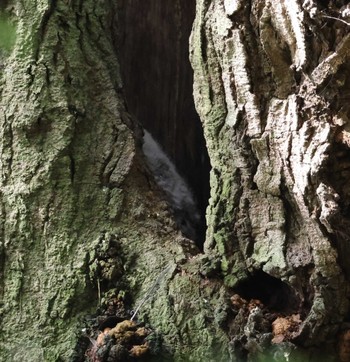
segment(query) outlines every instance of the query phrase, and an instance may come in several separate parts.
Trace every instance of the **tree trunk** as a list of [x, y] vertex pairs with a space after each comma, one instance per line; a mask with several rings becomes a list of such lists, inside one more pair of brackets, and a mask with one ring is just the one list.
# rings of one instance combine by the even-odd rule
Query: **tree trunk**
[[[147, 355], [140, 355], [140, 360], [211, 361], [257, 360], [265, 355], [271, 360], [318, 359], [317, 350], [330, 360], [337, 357], [336, 345], [340, 341], [340, 359], [347, 358], [348, 282], [350, 267], [348, 260], [348, 161], [350, 138], [347, 126], [349, 111], [347, 104], [349, 36], [342, 2], [252, 1], [197, 0], [196, 16], [191, 39], [191, 60], [194, 71], [194, 100], [202, 122], [211, 165], [210, 182], [211, 193], [207, 213], [207, 233], [203, 253], [179, 232], [172, 211], [146, 165], [142, 150], [142, 127], [127, 113], [121, 78], [123, 73], [128, 104], [136, 117], [141, 118], [142, 112], [132, 97], [137, 88], [129, 72], [148, 72], [139, 62], [134, 69], [128, 63], [130, 47], [126, 46], [119, 62], [120, 35], [130, 18], [124, 18], [126, 8], [134, 1], [88, 0], [43, 1], [18, 0], [12, 8], [17, 17], [17, 41], [11, 57], [7, 59], [3, 73], [0, 124], [1, 135], [0, 360], [57, 361], [127, 360], [136, 356], [129, 347], [123, 359], [114, 355], [119, 338], [95, 342], [100, 327], [132, 318], [129, 309], [137, 311], [134, 319], [148, 326]], [[184, 174], [203, 155], [203, 142], [199, 151], [191, 144], [176, 161]], [[179, 24], [179, 9], [189, 9], [179, 0], [175, 12], [165, 12], [171, 4], [161, 0], [148, 14], [149, 25], [156, 13], [177, 17], [170, 24]], [[160, 101], [158, 113], [188, 108], [172, 102], [166, 105], [158, 89]], [[187, 145], [198, 140], [200, 127], [191, 123], [191, 131], [184, 139]], [[188, 97], [189, 88], [176, 85], [177, 100]], [[170, 78], [162, 83], [162, 89], [171, 89], [174, 72], [163, 73]], [[188, 173], [191, 185], [199, 185], [198, 178]], [[136, 25], [144, 13], [133, 12]], [[179, 117], [180, 129], [186, 131], [183, 117]], [[157, 117], [157, 128], [162, 127], [161, 117]], [[183, 47], [176, 54], [187, 54]], [[175, 124], [173, 134], [180, 137]], [[172, 126], [167, 119], [167, 133]], [[169, 154], [177, 149], [171, 144]], [[197, 168], [203, 173], [207, 166]], [[88, 346], [86, 333], [92, 341]]]
[[223, 294], [216, 293], [212, 301], [205, 302], [220, 284], [214, 281], [203, 290], [196, 259], [186, 266], [188, 258], [199, 252], [193, 242], [183, 237], [176, 227], [171, 211], [146, 168], [140, 145], [141, 131], [125, 109], [115, 45], [118, 25], [116, 1], [61, 1], [53, 2], [24, 0], [16, 2], [14, 10], [17, 16], [17, 43], [4, 71], [1, 106], [1, 280], [0, 293], [1, 305], [1, 361], [58, 361], [83, 360], [86, 339], [81, 332], [85, 327], [91, 339], [96, 338], [97, 308], [102, 317], [107, 317], [108, 304], [117, 299], [124, 303], [124, 317], [132, 317], [127, 310], [139, 306], [144, 297], [149, 297], [135, 317], [151, 326], [155, 335], [160, 334], [163, 346], [159, 354], [161, 360], [186, 357], [198, 360], [215, 355], [228, 339], [217, 325], [205, 320], [207, 312]]
[[[273, 323], [273, 342], [281, 346], [289, 341], [301, 346], [332, 346], [337, 338], [345, 341], [346, 335], [336, 336], [345, 327], [348, 316], [349, 244], [348, 228], [349, 222], [348, 158], [349, 154], [348, 131], [349, 106], [346, 97], [349, 87], [349, 24], [343, 21], [350, 12], [343, 1], [215, 1], [199, 0], [197, 4], [197, 12], [191, 42], [191, 59], [195, 74], [194, 99], [204, 127], [212, 169], [211, 174], [211, 197], [208, 212], [208, 226], [205, 254], [220, 256], [225, 283], [247, 297], [260, 299], [265, 305], [264, 316], [268, 311], [279, 310], [282, 319]], [[233, 338], [251, 353], [262, 344], [265, 337], [263, 324], [247, 334], [240, 323], [240, 336]]]

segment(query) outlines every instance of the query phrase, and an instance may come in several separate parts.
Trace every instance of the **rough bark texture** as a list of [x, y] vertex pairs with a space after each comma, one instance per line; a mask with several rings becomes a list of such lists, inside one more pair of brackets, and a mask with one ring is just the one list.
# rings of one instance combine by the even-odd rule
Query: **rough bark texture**
[[124, 2], [87, 0], [43, 1], [22, 0], [15, 3], [18, 25], [16, 46], [4, 69], [0, 112], [1, 219], [0, 238], [0, 361], [84, 361], [82, 327], [93, 337], [94, 314], [104, 314], [109, 302], [123, 298], [126, 309], [136, 308], [148, 296], [137, 315], [138, 320], [146, 323], [161, 340], [150, 352], [149, 360], [201, 361], [258, 360], [268, 355], [268, 360], [321, 360], [315, 351], [322, 352], [328, 362], [336, 357], [335, 346], [339, 338], [341, 360], [348, 358], [348, 280], [350, 269], [348, 261], [348, 161], [350, 138], [348, 131], [349, 39], [347, 24], [323, 16], [337, 17], [344, 13], [341, 2], [251, 1], [198, 0], [191, 42], [191, 55], [195, 78], [195, 102], [204, 127], [212, 169], [207, 238], [203, 255], [178, 232], [170, 212], [144, 163], [140, 145], [142, 131], [126, 112], [115, 43], [121, 25], [116, 16]]
[[[212, 166], [208, 229], [205, 252], [219, 256], [226, 284], [258, 299], [264, 298], [270, 311], [280, 305], [285, 318], [297, 314], [300, 318], [289, 337], [283, 335], [275, 340], [284, 343], [288, 338], [303, 346], [321, 345], [333, 341], [348, 315], [348, 291], [349, 263], [347, 259], [349, 238], [347, 234], [349, 193], [348, 188], [348, 138], [349, 106], [344, 94], [349, 94], [349, 24], [325, 16], [340, 17], [347, 15], [343, 1], [249, 1], [199, 0], [191, 44], [193, 65], [195, 73], [195, 102], [203, 124]], [[263, 327], [248, 335], [242, 324], [239, 337], [234, 337], [243, 345], [247, 339], [255, 339], [258, 345], [262, 344]], [[265, 274], [283, 281], [276, 289]], [[264, 292], [258, 290], [255, 285], [267, 278]], [[247, 342], [244, 347], [253, 354], [256, 345]]]
[[[211, 315], [225, 295], [219, 282], [207, 283], [197, 272], [199, 268], [196, 258], [186, 267], [188, 256], [198, 252], [192, 242], [183, 238], [177, 230], [169, 211], [144, 164], [139, 145], [140, 134], [125, 110], [121, 87], [119, 68], [112, 37], [116, 30], [116, 1], [36, 1], [28, 0], [15, 3], [18, 20], [17, 43], [4, 71], [1, 105], [1, 210], [0, 361], [60, 361], [79, 360], [85, 354], [77, 343], [85, 323], [83, 318], [94, 313], [100, 304], [116, 295], [127, 295], [128, 308], [135, 308], [151, 288], [152, 294], [138, 314], [138, 318], [149, 323], [155, 332], [160, 333], [164, 345], [158, 354], [161, 361], [167, 358], [200, 360], [213, 359], [216, 354], [225, 354], [226, 336]], [[154, 292], [154, 283], [161, 277]]]

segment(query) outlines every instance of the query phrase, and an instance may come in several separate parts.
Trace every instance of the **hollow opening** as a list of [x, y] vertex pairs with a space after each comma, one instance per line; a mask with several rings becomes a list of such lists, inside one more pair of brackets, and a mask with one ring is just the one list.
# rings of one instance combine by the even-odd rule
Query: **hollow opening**
[[261, 301], [266, 307], [272, 311], [289, 313], [297, 311], [300, 305], [299, 300], [292, 288], [288, 285], [279, 279], [271, 276], [261, 270], [259, 270], [250, 275], [247, 279], [243, 281], [235, 288], [235, 292], [237, 293], [246, 300], [257, 299]]
[[[166, 154], [171, 159], [180, 175], [185, 179], [193, 193], [200, 212], [200, 221], [195, 225], [196, 231], [194, 238], [198, 246], [202, 248], [204, 243], [206, 228], [205, 213], [210, 193], [209, 178], [210, 164], [200, 119], [196, 112], [192, 93], [193, 75], [189, 60], [189, 38], [195, 15], [195, 0], [180, 0], [176, 1], [168, 0], [121, 0], [118, 11], [119, 37], [117, 47], [119, 56], [124, 89], [128, 110], [152, 136], [160, 145]], [[186, 223], [186, 212], [191, 212], [184, 209], [184, 214], [179, 219]]]

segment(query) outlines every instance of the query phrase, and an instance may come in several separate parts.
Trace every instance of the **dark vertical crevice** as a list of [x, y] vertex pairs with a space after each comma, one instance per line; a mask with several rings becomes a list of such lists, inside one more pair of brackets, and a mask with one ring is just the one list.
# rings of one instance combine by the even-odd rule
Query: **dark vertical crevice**
[[129, 112], [152, 134], [175, 164], [179, 172], [187, 181], [195, 196], [202, 216], [201, 224], [198, 230], [198, 245], [202, 246], [205, 236], [206, 225], [205, 220], [205, 211], [208, 204], [209, 194], [209, 177], [210, 165], [201, 123], [195, 108], [192, 92], [193, 82], [193, 74], [189, 60], [189, 38], [195, 15], [195, 0], [121, 0], [118, 11], [118, 31], [119, 37], [115, 45], [119, 56], [126, 100]]

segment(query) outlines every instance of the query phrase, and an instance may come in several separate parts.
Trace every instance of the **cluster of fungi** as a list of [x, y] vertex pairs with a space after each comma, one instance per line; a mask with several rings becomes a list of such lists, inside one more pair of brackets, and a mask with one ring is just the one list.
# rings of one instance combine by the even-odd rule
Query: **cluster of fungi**
[[150, 346], [147, 338], [151, 335], [151, 330], [143, 325], [125, 317], [119, 317], [121, 309], [124, 313], [124, 307], [123, 302], [119, 297], [114, 297], [108, 303], [107, 308], [103, 314], [97, 318], [97, 327], [90, 330], [88, 337], [91, 343], [85, 353], [85, 361], [90, 362], [96, 362], [141, 361], [146, 360], [150, 353]]

